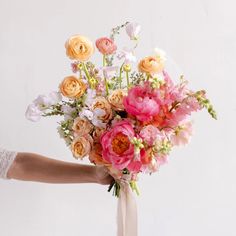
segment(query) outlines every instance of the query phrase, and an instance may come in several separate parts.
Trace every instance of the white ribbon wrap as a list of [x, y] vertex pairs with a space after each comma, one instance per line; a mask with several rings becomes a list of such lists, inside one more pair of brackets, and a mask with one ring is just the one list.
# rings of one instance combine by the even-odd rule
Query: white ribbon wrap
[[120, 193], [118, 201], [117, 218], [117, 224], [118, 228], [117, 232], [117, 236], [136, 236], [138, 235], [137, 228], [137, 208], [136, 201], [128, 181], [123, 181], [123, 180], [119, 182], [121, 188], [120, 189]]

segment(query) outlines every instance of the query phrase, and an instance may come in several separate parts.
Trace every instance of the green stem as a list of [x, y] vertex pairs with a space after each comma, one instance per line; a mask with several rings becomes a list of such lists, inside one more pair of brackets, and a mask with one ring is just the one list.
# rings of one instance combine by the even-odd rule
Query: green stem
[[106, 77], [104, 77], [106, 90], [106, 94], [108, 97], [109, 93], [109, 89], [108, 84]]
[[83, 69], [83, 70], [88, 80], [90, 87], [91, 85], [91, 80], [90, 82], [91, 78], [88, 71], [86, 64], [84, 62], [82, 63]]
[[120, 88], [121, 90], [122, 80], [122, 75], [124, 63], [123, 63], [120, 68], [119, 78]]
[[130, 86], [129, 77], [129, 73], [130, 72], [126, 71], [126, 75], [127, 85], [128, 90]]
[[103, 66], [104, 68], [107, 64], [106, 59], [106, 55], [103, 55]]

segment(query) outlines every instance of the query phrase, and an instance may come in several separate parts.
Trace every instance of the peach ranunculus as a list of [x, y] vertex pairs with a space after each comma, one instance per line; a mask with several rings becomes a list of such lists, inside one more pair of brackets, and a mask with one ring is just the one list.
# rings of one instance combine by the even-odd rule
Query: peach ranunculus
[[89, 134], [93, 127], [91, 123], [85, 118], [77, 117], [74, 121], [72, 128], [74, 131], [75, 136], [83, 136], [81, 135]]
[[111, 105], [112, 105], [113, 109], [117, 111], [121, 111], [125, 109], [123, 104], [123, 100], [126, 95], [127, 97], [127, 92], [125, 90], [121, 89], [116, 89], [118, 90], [115, 90], [109, 95], [108, 100]]
[[73, 155], [77, 160], [78, 158], [82, 159], [89, 154], [92, 148], [92, 145], [93, 141], [91, 136], [89, 135], [86, 135], [82, 136], [77, 136], [73, 141], [71, 144], [71, 150], [73, 154]]
[[153, 75], [161, 72], [164, 68], [164, 62], [160, 58], [153, 56], [149, 56], [144, 58], [143, 58], [139, 63], [138, 67], [139, 71], [145, 73], [149, 75]]
[[111, 106], [107, 100], [106, 98], [102, 97], [97, 97], [92, 105], [92, 109], [93, 111], [97, 109], [102, 110], [102, 115], [98, 116], [97, 118], [102, 121], [106, 123], [107, 122], [110, 120], [111, 120], [112, 116], [112, 110]]
[[65, 77], [63, 81], [61, 83], [59, 87], [61, 92], [63, 96], [71, 98], [77, 98], [81, 97], [84, 93], [86, 89], [86, 84], [80, 79], [75, 76], [67, 76], [69, 77]]
[[117, 47], [112, 39], [105, 37], [103, 37], [96, 40], [96, 47], [98, 48], [99, 52], [100, 52], [104, 55], [108, 55], [112, 54], [116, 51]]
[[71, 59], [74, 60], [78, 60], [83, 62], [88, 60], [94, 52], [94, 47], [92, 42], [87, 38], [83, 36], [79, 35], [74, 35], [67, 40], [65, 44], [66, 52], [67, 56]]

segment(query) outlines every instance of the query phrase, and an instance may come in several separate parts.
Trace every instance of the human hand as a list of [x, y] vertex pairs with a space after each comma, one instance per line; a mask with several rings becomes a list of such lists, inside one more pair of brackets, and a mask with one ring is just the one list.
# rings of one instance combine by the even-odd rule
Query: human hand
[[95, 166], [95, 178], [96, 182], [103, 185], [107, 185], [111, 184], [114, 180], [112, 176], [109, 173], [107, 168], [102, 166]]

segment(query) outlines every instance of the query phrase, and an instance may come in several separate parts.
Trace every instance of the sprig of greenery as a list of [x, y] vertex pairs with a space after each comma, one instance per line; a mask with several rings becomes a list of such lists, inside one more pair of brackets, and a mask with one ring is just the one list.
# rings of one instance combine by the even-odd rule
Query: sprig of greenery
[[213, 106], [210, 101], [210, 100], [205, 97], [206, 92], [203, 90], [201, 90], [194, 93], [194, 97], [196, 97], [196, 100], [197, 98], [199, 104], [203, 107], [207, 109], [208, 113], [213, 117], [211, 118], [217, 119], [217, 115], [215, 110], [214, 110]]

